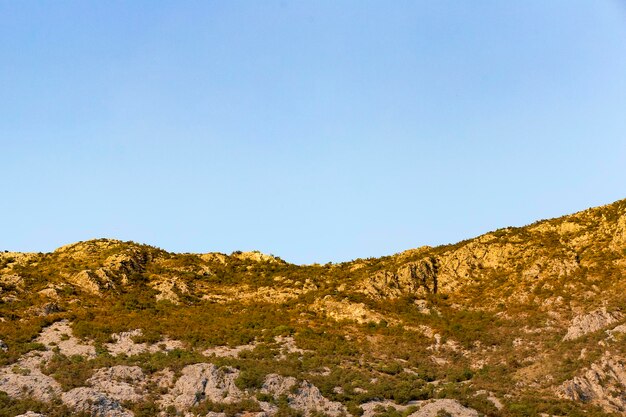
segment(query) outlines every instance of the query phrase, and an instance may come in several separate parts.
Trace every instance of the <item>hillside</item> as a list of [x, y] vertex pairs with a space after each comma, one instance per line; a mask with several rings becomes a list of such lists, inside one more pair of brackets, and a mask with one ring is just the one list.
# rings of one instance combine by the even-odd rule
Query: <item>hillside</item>
[[34, 415], [149, 416], [330, 416], [403, 417], [443, 416], [626, 415], [626, 199], [612, 204], [518, 228], [505, 228], [453, 245], [413, 249], [391, 256], [324, 265], [294, 265], [258, 252], [179, 254], [132, 242], [101, 239], [67, 245], [49, 253], [0, 253], [0, 416]]

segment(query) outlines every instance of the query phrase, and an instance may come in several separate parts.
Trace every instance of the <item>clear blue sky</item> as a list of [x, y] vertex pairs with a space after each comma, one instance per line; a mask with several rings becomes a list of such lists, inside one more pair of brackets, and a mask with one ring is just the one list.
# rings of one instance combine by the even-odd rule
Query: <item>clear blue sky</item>
[[172, 251], [204, 252], [258, 249], [296, 263], [338, 261], [389, 254], [415, 247], [453, 242], [508, 225], [519, 225], [626, 198], [626, 1], [499, 1], [131, 1], [0, 1], [0, 250], [49, 251], [63, 244], [102, 236], [148, 243]]

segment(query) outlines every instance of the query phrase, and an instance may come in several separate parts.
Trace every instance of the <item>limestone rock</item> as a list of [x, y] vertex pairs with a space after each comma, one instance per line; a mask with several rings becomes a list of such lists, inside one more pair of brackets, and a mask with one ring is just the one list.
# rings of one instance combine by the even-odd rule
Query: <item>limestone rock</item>
[[595, 363], [580, 376], [575, 377], [571, 380], [567, 381], [557, 388], [557, 394], [561, 397], [576, 401], [596, 403], [601, 406], [608, 412], [626, 412], [626, 396], [623, 395], [626, 390], [626, 366], [625, 361], [613, 357], [607, 351], [600, 360]]
[[409, 417], [438, 417], [442, 411], [453, 417], [479, 417], [479, 413], [473, 409], [465, 407], [455, 400], [449, 399], [438, 399], [423, 403], [420, 403], [421, 406], [419, 410], [411, 414]]
[[234, 358], [238, 357], [240, 353], [253, 350], [257, 344], [255, 343], [251, 343], [246, 345], [241, 345], [233, 347], [227, 346], [217, 346], [209, 348], [203, 351], [202, 354], [206, 356], [226, 357], [230, 357]]
[[233, 257], [242, 260], [248, 260], [256, 262], [263, 262], [278, 263], [282, 261], [272, 255], [265, 254], [258, 251], [250, 251], [248, 252], [234, 252], [230, 255]]
[[161, 398], [161, 403], [164, 408], [172, 404], [178, 410], [184, 410], [197, 404], [203, 400], [207, 399], [211, 401], [225, 403], [230, 403], [238, 401], [243, 398], [243, 393], [234, 383], [240, 371], [227, 367], [219, 368], [212, 364], [208, 363], [200, 363], [186, 366], [182, 371], [182, 375], [176, 382], [172, 390]]
[[16, 274], [9, 274], [5, 275], [0, 275], [0, 283], [4, 286], [8, 286], [12, 287], [19, 288], [23, 287], [24, 283], [24, 281], [22, 277]]
[[355, 303], [345, 299], [337, 301], [329, 295], [317, 300], [310, 306], [312, 310], [321, 312], [328, 317], [338, 321], [345, 320], [355, 321], [359, 323], [378, 322], [385, 320], [384, 316], [366, 307], [364, 303]]
[[143, 335], [142, 329], [134, 329], [129, 331], [117, 333], [112, 335], [113, 342], [104, 345], [108, 352], [113, 355], [123, 355], [131, 356], [147, 352], [153, 353], [159, 351], [170, 351], [174, 349], [178, 349], [183, 347], [182, 342], [165, 338], [153, 344], [142, 343], [138, 343], [133, 340], [135, 338]]
[[156, 301], [169, 301], [175, 304], [179, 304], [179, 297], [177, 293], [186, 294], [190, 291], [185, 283], [185, 282], [180, 279], [176, 278], [170, 278], [154, 282], [151, 286], [159, 292], [156, 296]]
[[128, 366], [118, 365], [108, 368], [104, 368], [96, 370], [93, 375], [87, 382], [95, 389], [105, 394], [109, 397], [120, 402], [128, 401], [135, 402], [140, 401], [143, 397], [145, 393], [144, 386], [145, 377], [140, 367], [136, 366]]
[[436, 293], [438, 289], [438, 262], [436, 258], [426, 258], [416, 262], [409, 262], [404, 264], [394, 272], [386, 271], [381, 271], [368, 278], [364, 283], [363, 292], [375, 298], [397, 298], [403, 295], [410, 294], [421, 294]]
[[79, 341], [73, 334], [68, 320], [63, 320], [54, 323], [51, 325], [43, 329], [39, 336], [35, 340], [35, 342], [42, 343], [49, 349], [57, 346], [61, 354], [68, 356], [78, 355], [91, 358], [95, 357], [95, 348], [92, 343]]
[[61, 385], [52, 378], [42, 373], [39, 366], [44, 357], [48, 357], [51, 355], [39, 355], [36, 353], [32, 353], [20, 359], [17, 363], [0, 368], [0, 391], [6, 392], [10, 397], [17, 398], [21, 398], [31, 396], [43, 401], [50, 401], [61, 393]]
[[61, 395], [61, 400], [68, 406], [78, 411], [91, 413], [92, 417], [133, 417], [133, 413], [123, 408], [117, 401], [98, 391], [92, 388], [84, 387], [79, 387], [66, 392]]
[[85, 270], [73, 275], [68, 280], [73, 284], [85, 291], [92, 294], [99, 295], [101, 292], [101, 290], [113, 284], [108, 280], [101, 282], [100, 277], [92, 271], [88, 270]]
[[599, 330], [612, 324], [620, 320], [623, 316], [623, 314], [619, 312], [607, 312], [606, 308], [602, 308], [589, 313], [574, 317], [563, 339], [564, 341], [576, 339], [586, 334]]
[[52, 287], [49, 287], [38, 291], [38, 295], [39, 294], [45, 297], [53, 299], [58, 299], [59, 297], [58, 293], [56, 289]]
[[294, 377], [285, 377], [275, 374], [270, 374], [266, 378], [262, 387], [261, 392], [276, 397], [283, 395], [287, 395], [289, 405], [295, 409], [303, 412], [308, 416], [316, 410], [330, 416], [338, 416], [346, 412], [345, 407], [340, 403], [330, 401], [323, 396], [317, 387], [307, 381], [298, 382]]

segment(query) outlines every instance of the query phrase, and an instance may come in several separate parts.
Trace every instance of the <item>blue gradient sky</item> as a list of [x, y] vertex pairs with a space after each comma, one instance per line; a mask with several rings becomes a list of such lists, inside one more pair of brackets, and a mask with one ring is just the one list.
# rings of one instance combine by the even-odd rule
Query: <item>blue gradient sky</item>
[[171, 251], [208, 252], [258, 249], [297, 263], [337, 261], [389, 254], [413, 247], [453, 242], [508, 225], [519, 225], [626, 198], [626, 2], [620, 1], [382, 1], [18, 1], [0, 0], [0, 250], [48, 251], [67, 243], [102, 236], [149, 243]]

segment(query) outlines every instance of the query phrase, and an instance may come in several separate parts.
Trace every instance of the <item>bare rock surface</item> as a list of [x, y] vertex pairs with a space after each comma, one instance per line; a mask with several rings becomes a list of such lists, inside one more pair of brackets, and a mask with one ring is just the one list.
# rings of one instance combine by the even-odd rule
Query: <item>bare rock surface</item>
[[280, 345], [280, 359], [286, 359], [287, 354], [305, 354], [306, 350], [297, 347], [295, 340], [292, 336], [276, 336], [274, 341]]
[[183, 410], [193, 406], [205, 399], [216, 402], [227, 403], [235, 402], [243, 398], [243, 392], [236, 386], [234, 382], [240, 372], [232, 368], [219, 368], [212, 364], [208, 363], [199, 363], [186, 366], [182, 371], [182, 375], [176, 382], [173, 388], [161, 398], [161, 405], [165, 407], [172, 405], [179, 410]]
[[286, 395], [290, 406], [297, 410], [304, 412], [306, 416], [316, 411], [332, 416], [337, 416], [346, 412], [345, 407], [340, 403], [331, 401], [323, 396], [317, 387], [307, 381], [298, 382], [294, 377], [285, 377], [275, 374], [270, 374], [266, 378], [262, 387], [261, 392], [265, 394], [269, 394], [275, 397]]
[[362, 417], [373, 417], [378, 414], [381, 407], [385, 409], [392, 407], [397, 411], [402, 412], [406, 410], [410, 405], [400, 405], [393, 402], [389, 400], [384, 401], [371, 401], [361, 404], [360, 406], [363, 411]]
[[442, 411], [454, 417], [480, 417], [477, 411], [473, 409], [465, 407], [455, 400], [449, 399], [438, 399], [426, 402], [420, 402], [420, 409], [409, 416], [410, 417], [437, 417]]
[[320, 312], [326, 316], [338, 321], [346, 320], [355, 321], [361, 324], [369, 322], [379, 322], [385, 320], [384, 316], [366, 307], [364, 303], [354, 303], [346, 299], [339, 301], [335, 300], [331, 296], [327, 296], [322, 299], [317, 300], [311, 305], [312, 310]]
[[100, 275], [93, 271], [88, 270], [84, 270], [69, 277], [68, 281], [85, 291], [91, 294], [97, 295], [101, 294], [101, 289], [111, 288], [114, 284], [101, 271]]
[[362, 417], [373, 417], [378, 414], [381, 407], [384, 409], [393, 408], [397, 411], [402, 413], [411, 407], [418, 407], [417, 411], [413, 412], [409, 417], [438, 417], [440, 413], [444, 412], [453, 417], [478, 417], [479, 415], [477, 411], [473, 409], [465, 407], [455, 400], [449, 399], [436, 399], [438, 400], [418, 401], [413, 401], [406, 405], [400, 405], [388, 400], [384, 401], [373, 401], [362, 404], [361, 407], [364, 412]]
[[17, 287], [20, 288], [24, 286], [24, 281], [22, 277], [16, 274], [8, 274], [4, 275], [0, 275], [0, 284], [7, 286]]
[[142, 399], [145, 394], [144, 386], [145, 376], [140, 367], [136, 366], [128, 366], [118, 365], [107, 368], [102, 368], [97, 370], [87, 382], [95, 389], [105, 394], [109, 397], [120, 402], [127, 401], [137, 402]]
[[38, 413], [31, 411], [27, 411], [26, 413], [15, 416], [16, 417], [46, 417], [44, 414]]
[[51, 325], [43, 329], [39, 336], [35, 340], [35, 342], [42, 343], [49, 349], [57, 346], [61, 354], [68, 356], [78, 355], [81, 356], [91, 358], [95, 357], [95, 348], [92, 343], [82, 342], [73, 335], [69, 321], [63, 320], [54, 323]]
[[21, 358], [17, 363], [5, 366], [0, 369], [0, 391], [6, 392], [10, 397], [19, 398], [30, 396], [37, 398], [43, 401], [49, 401], [62, 392], [60, 384], [51, 377], [42, 373], [39, 366], [45, 359], [52, 356], [52, 352], [32, 352]]
[[367, 279], [364, 283], [362, 291], [367, 294], [375, 298], [397, 298], [407, 293], [420, 294], [433, 293], [437, 293], [437, 261], [434, 259], [426, 259], [416, 262], [409, 262], [398, 268], [395, 272], [385, 271], [378, 272]]
[[256, 343], [251, 343], [246, 345], [241, 345], [233, 347], [227, 346], [217, 346], [209, 348], [203, 351], [202, 354], [206, 356], [226, 357], [230, 357], [234, 358], [238, 357], [240, 353], [253, 350], [257, 345]]
[[121, 406], [119, 402], [100, 392], [92, 388], [84, 387], [79, 387], [64, 393], [61, 396], [62, 401], [68, 406], [78, 411], [86, 412], [90, 413], [93, 417], [133, 417], [133, 413], [125, 409]]
[[591, 333], [606, 327], [618, 321], [623, 318], [623, 314], [619, 312], [608, 312], [605, 307], [589, 313], [574, 317], [563, 339], [565, 341], [570, 340], [574, 340], [586, 334]]
[[626, 370], [625, 361], [614, 357], [606, 352], [600, 360], [589, 367], [583, 374], [563, 383], [557, 390], [557, 394], [561, 397], [576, 401], [595, 403], [603, 407], [606, 411], [613, 412], [626, 412], [626, 406]]
[[112, 335], [113, 343], [106, 343], [105, 346], [109, 353], [115, 356], [123, 354], [129, 356], [135, 355], [147, 352], [153, 353], [162, 350], [169, 351], [174, 349], [183, 348], [182, 342], [166, 338], [154, 344], [140, 343], [135, 342], [134, 338], [140, 337], [143, 333], [141, 329], [136, 329], [125, 332], [117, 333]]
[[177, 278], [170, 278], [155, 282], [152, 286], [155, 289], [160, 292], [156, 296], [156, 301], [169, 301], [175, 304], [179, 304], [179, 297], [177, 293], [183, 294], [187, 294], [189, 290], [185, 282]]

